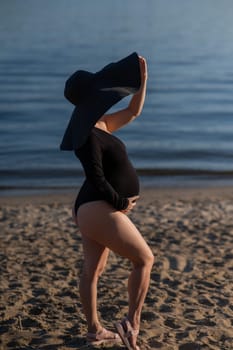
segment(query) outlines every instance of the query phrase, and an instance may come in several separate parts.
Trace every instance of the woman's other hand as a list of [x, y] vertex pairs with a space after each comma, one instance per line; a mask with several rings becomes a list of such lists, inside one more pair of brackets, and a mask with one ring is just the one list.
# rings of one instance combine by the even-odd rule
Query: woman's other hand
[[129, 203], [127, 208], [123, 210], [121, 211], [126, 214], [132, 210], [136, 204], [137, 199], [139, 199], [139, 196], [132, 196], [134, 197], [129, 197], [128, 199]]

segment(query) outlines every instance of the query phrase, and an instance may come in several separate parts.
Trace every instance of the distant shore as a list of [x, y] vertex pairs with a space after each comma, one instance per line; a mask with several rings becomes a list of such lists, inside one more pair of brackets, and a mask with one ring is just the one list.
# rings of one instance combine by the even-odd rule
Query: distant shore
[[[2, 169], [0, 172], [0, 197], [5, 196], [23, 195], [25, 194], [56, 193], [77, 192], [78, 189], [82, 184], [84, 180], [83, 170], [79, 169], [20, 169], [6, 170]], [[221, 170], [195, 169], [165, 169], [139, 168], [141, 169], [136, 169], [142, 189], [151, 188], [191, 188], [233, 187], [233, 170]]]
[[[186, 186], [182, 187], [181, 184], [178, 186], [141, 186], [139, 203], [142, 198], [144, 202], [150, 200], [186, 199], [211, 198], [223, 197], [226, 198], [233, 199], [233, 186], [228, 186], [224, 185], [220, 186], [209, 185], [205, 187], [203, 186]], [[35, 203], [42, 203], [49, 204], [57, 201], [66, 204], [71, 203], [75, 198], [80, 188], [48, 188], [42, 190], [36, 189], [33, 191], [22, 190], [19, 194], [9, 193], [5, 192], [3, 196], [0, 196], [0, 205], [4, 204]]]

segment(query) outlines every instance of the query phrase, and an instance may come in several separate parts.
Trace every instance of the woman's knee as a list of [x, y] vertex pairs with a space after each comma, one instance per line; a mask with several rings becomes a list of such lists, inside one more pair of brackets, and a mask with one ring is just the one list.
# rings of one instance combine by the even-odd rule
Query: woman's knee
[[152, 267], [154, 263], [155, 258], [154, 255], [150, 249], [144, 259], [144, 263], [148, 268], [152, 268]]
[[149, 248], [144, 254], [140, 255], [135, 259], [132, 260], [133, 263], [135, 267], [144, 267], [148, 269], [149, 270], [151, 270], [154, 263], [155, 258], [151, 250]]

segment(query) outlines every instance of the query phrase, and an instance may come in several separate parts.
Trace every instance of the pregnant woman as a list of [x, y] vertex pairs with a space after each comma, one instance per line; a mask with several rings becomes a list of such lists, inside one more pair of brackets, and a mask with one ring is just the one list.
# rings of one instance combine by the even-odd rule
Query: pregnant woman
[[[110, 64], [97, 73], [91, 73], [84, 71], [79, 71], [73, 74], [66, 83], [65, 96], [76, 106], [61, 145], [62, 150], [73, 150], [81, 162], [85, 172], [86, 178], [77, 197], [74, 207], [74, 218], [80, 230], [82, 237], [84, 257], [83, 271], [80, 281], [80, 297], [87, 323], [88, 330], [86, 338], [89, 343], [98, 344], [123, 341], [127, 348], [139, 350], [139, 346], [136, 345], [140, 326], [140, 318], [143, 305], [149, 285], [150, 274], [154, 259], [152, 252], [142, 236], [127, 215], [133, 209], [139, 196], [139, 183], [135, 170], [128, 158], [125, 146], [113, 133], [139, 116], [143, 107], [146, 92], [147, 74], [147, 67], [145, 59], [134, 53], [118, 62]], [[102, 326], [97, 313], [97, 282], [106, 264], [110, 250], [130, 260], [132, 268], [128, 281], [128, 314], [120, 321], [115, 323], [116, 333], [108, 330]], [[111, 106], [130, 93], [134, 93], [127, 108], [111, 114], [105, 113]]]

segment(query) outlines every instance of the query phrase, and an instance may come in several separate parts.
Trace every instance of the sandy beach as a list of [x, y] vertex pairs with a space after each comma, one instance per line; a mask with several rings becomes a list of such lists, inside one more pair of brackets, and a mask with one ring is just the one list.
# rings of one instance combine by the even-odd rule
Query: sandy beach
[[[169, 189], [148, 188], [141, 191], [141, 198], [130, 216], [153, 250], [156, 259], [153, 269], [150, 288], [143, 311], [139, 343], [142, 349], [183, 350], [233, 350], [233, 188]], [[79, 278], [82, 262], [82, 253], [80, 233], [73, 223], [71, 217], [71, 207], [75, 194], [53, 194], [18, 197], [1, 197], [0, 203], [0, 350], [29, 350], [33, 349], [52, 350], [86, 349], [85, 337], [86, 327], [80, 304], [78, 288]], [[127, 281], [129, 262], [111, 253], [107, 268], [99, 283], [99, 312], [105, 326], [112, 328], [114, 321], [121, 319], [127, 310]], [[107, 349], [125, 348], [113, 346]]]

